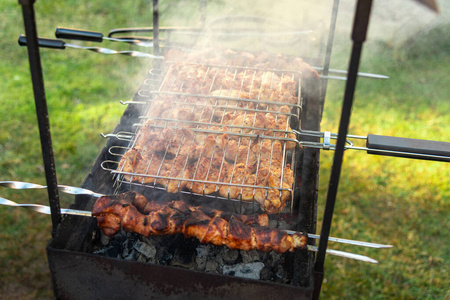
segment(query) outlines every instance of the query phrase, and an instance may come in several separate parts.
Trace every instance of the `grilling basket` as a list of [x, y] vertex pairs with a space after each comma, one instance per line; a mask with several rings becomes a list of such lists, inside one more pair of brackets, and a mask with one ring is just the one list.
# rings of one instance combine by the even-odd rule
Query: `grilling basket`
[[[25, 208], [51, 215], [53, 224], [52, 238], [47, 249], [54, 291], [57, 298], [88, 298], [123, 295], [125, 290], [137, 297], [181, 299], [258, 297], [262, 299], [281, 298], [318, 299], [323, 278], [323, 266], [326, 254], [375, 263], [373, 258], [327, 248], [328, 241], [381, 249], [393, 246], [333, 237], [329, 235], [344, 151], [350, 149], [366, 151], [371, 154], [450, 162], [450, 143], [374, 135], [361, 136], [349, 135], [347, 131], [357, 77], [388, 79], [383, 75], [358, 72], [359, 60], [368, 25], [371, 1], [358, 1], [353, 34], [353, 50], [348, 71], [329, 69], [334, 26], [330, 26], [327, 50], [323, 63], [314, 59], [301, 59], [293, 56], [220, 47], [204, 47], [205, 35], [209, 43], [219, 37], [231, 45], [247, 38], [262, 40], [280, 47], [291, 47], [310, 34], [309, 30], [298, 31], [280, 22], [259, 17], [239, 16], [219, 18], [206, 26], [190, 28], [159, 27], [158, 1], [154, 1], [153, 27], [113, 29], [106, 38], [102, 33], [61, 27], [56, 28], [56, 39], [37, 38], [32, 1], [19, 1], [23, 7], [26, 35], [19, 36], [19, 45], [28, 47], [47, 182], [47, 186], [15, 181], [1, 181], [0, 186], [17, 189], [48, 189], [50, 205], [21, 204], [0, 197], [0, 204]], [[131, 101], [121, 101], [127, 108], [113, 133], [101, 135], [108, 139], [81, 187], [58, 185], [56, 180], [38, 47], [61, 49], [72, 48], [153, 60], [153, 66]], [[346, 89], [338, 134], [319, 130], [327, 80], [346, 80]], [[335, 151], [321, 233], [316, 234], [319, 149]], [[109, 41], [153, 49], [153, 53], [117, 50], [66, 43], [63, 39], [97, 42]], [[73, 207], [60, 209], [58, 192], [76, 195]], [[336, 21], [338, 1], [334, 2], [331, 25]], [[262, 32], [256, 30], [263, 25], [272, 29]]]

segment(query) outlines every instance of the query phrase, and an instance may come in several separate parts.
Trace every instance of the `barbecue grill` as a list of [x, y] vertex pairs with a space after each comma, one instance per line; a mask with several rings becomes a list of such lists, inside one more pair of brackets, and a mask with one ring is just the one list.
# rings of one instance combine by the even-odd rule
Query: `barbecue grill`
[[[90, 174], [86, 178], [81, 187], [103, 194], [114, 194], [128, 190], [136, 190], [152, 197], [173, 197], [163, 185], [156, 183], [176, 181], [175, 195], [197, 204], [208, 201], [238, 212], [254, 212], [262, 209], [254, 194], [261, 188], [267, 198], [270, 188], [275, 189], [279, 199], [286, 193], [285, 204], [277, 212], [295, 219], [295, 227], [290, 229], [306, 232], [315, 232], [319, 148], [329, 148], [330, 133], [320, 133], [321, 110], [323, 106], [323, 84], [319, 78], [311, 77], [303, 78], [301, 73], [272, 68], [262, 69], [249, 66], [201, 65], [213, 79], [218, 74], [230, 74], [233, 79], [243, 73], [251, 78], [272, 76], [269, 86], [275, 85], [273, 77], [284, 78], [297, 82], [297, 97], [295, 103], [288, 104], [288, 111], [275, 110], [281, 105], [262, 97], [260, 93], [247, 98], [231, 94], [229, 88], [222, 88], [221, 81], [201, 82], [203, 89], [211, 92], [220, 91], [214, 95], [202, 93], [188, 93], [177, 86], [178, 92], [172, 88], [179, 81], [171, 76], [179, 63], [162, 59], [160, 46], [157, 1], [154, 1], [153, 56], [157, 63], [144, 81], [127, 108], [120, 122], [97, 159]], [[292, 266], [289, 270], [289, 284], [213, 274], [141, 262], [120, 260], [93, 254], [99, 244], [110, 242], [101, 240], [95, 219], [75, 216], [65, 216], [61, 221], [56, 178], [52, 166], [52, 155], [49, 131], [41, 131], [46, 169], [50, 201], [54, 227], [53, 238], [49, 243], [47, 249], [55, 295], [59, 298], [84, 298], [118, 295], [125, 290], [134, 292], [134, 296], [145, 297], [190, 298], [236, 298], [244, 296], [265, 298], [282, 297], [310, 298], [319, 296], [323, 273], [323, 266], [343, 150], [346, 142], [348, 121], [356, 79], [358, 60], [352, 62], [347, 80], [346, 101], [337, 144], [333, 172], [317, 258], [312, 252], [300, 251], [283, 258]], [[251, 142], [262, 148], [262, 139], [270, 140], [272, 157], [275, 141], [282, 143], [282, 157], [281, 166], [294, 170], [294, 186], [283, 188], [283, 174], [276, 187], [263, 187], [255, 183], [233, 182], [234, 168], [228, 182], [206, 177], [195, 178], [199, 168], [195, 167], [191, 177], [182, 179], [188, 183], [182, 188], [180, 177], [161, 173], [161, 165], [154, 173], [121, 170], [120, 161], [136, 144], [148, 121], [157, 132], [166, 129], [176, 129], [181, 125], [191, 131], [194, 137], [204, 134], [220, 135], [227, 134], [227, 142], [237, 141], [238, 145]], [[182, 107], [193, 114], [196, 110], [212, 114], [208, 122], [200, 118], [175, 119], [152, 114], [155, 103], [169, 99], [171, 104], [167, 110], [171, 112]], [[355, 51], [361, 51], [370, 11], [370, 2], [358, 6], [353, 39], [357, 45]], [[28, 40], [21, 39], [31, 49], [45, 45], [46, 41], [37, 39], [33, 29], [34, 17], [32, 4], [22, 1]], [[264, 131], [265, 127], [255, 125], [256, 113], [268, 114], [275, 113], [275, 119], [286, 119], [285, 128], [271, 130], [271, 135]], [[239, 124], [225, 124], [222, 117], [229, 111], [238, 112], [245, 116], [254, 116], [251, 126]], [[90, 196], [77, 196], [73, 208], [90, 211], [94, 203]], [[448, 160], [447, 144], [437, 143], [433, 153], [426, 158]], [[33, 76], [39, 77], [41, 63], [30, 55]], [[415, 156], [407, 146], [406, 152], [398, 153], [398, 149], [389, 150], [391, 154]], [[371, 136], [369, 143], [378, 138], [384, 153], [385, 139]], [[245, 202], [242, 195], [245, 189], [251, 189], [251, 196]], [[247, 163], [252, 145], [248, 145], [244, 156]], [[212, 184], [214, 188], [214, 193], [206, 193], [205, 187]], [[195, 192], [191, 186], [197, 182], [201, 187], [200, 191]], [[238, 196], [229, 196], [233, 187], [238, 188]], [[189, 160], [184, 160], [181, 174], [188, 168]], [[172, 146], [173, 134], [165, 145], [166, 150]], [[39, 115], [46, 115], [45, 102]], [[327, 76], [327, 55], [323, 75]], [[295, 143], [294, 149], [288, 149], [288, 143]], [[257, 91], [263, 90], [259, 85], [251, 88]], [[48, 127], [44, 119], [40, 123], [43, 128]], [[62, 43], [56, 41], [56, 47], [65, 47]], [[180, 150], [179, 146], [174, 150], [176, 158]], [[166, 151], [162, 155], [165, 159], [171, 154]], [[221, 187], [225, 187], [225, 193], [218, 193]], [[291, 137], [292, 132], [298, 133], [295, 139]], [[220, 172], [226, 160], [222, 158]], [[45, 96], [41, 94], [36, 97], [45, 100]], [[127, 55], [140, 55], [126, 51]], [[193, 98], [197, 101], [191, 103], [187, 101]], [[214, 113], [217, 119], [211, 123]], [[256, 167], [256, 179], [260, 170]], [[192, 286], [192, 280], [200, 284]], [[99, 286], [108, 287], [99, 291]], [[35, 84], [39, 89], [39, 79]], [[297, 130], [291, 131], [288, 126]], [[302, 144], [309, 147], [301, 148]]]

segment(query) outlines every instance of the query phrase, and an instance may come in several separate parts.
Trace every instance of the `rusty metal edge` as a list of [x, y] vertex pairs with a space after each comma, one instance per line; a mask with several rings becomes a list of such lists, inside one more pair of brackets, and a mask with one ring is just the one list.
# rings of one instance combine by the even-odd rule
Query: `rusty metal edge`
[[114, 299], [126, 297], [132, 299], [257, 299], [261, 300], [268, 299], [311, 299], [313, 290], [312, 273], [309, 287], [298, 287], [270, 282], [208, 273], [172, 267], [116, 259], [85, 253], [53, 248], [50, 242], [46, 249], [51, 273], [54, 291], [56, 299]]

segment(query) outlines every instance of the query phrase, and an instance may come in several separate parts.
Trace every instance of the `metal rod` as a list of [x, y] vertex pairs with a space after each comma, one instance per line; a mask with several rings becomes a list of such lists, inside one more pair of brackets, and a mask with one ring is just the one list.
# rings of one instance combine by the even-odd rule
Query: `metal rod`
[[[48, 187], [46, 186], [40, 185], [32, 183], [16, 181], [0, 181], [0, 186], [15, 189], [44, 189]], [[64, 193], [75, 195], [90, 195], [96, 197], [100, 197], [104, 195], [99, 193], [98, 193], [82, 188], [70, 186], [62, 185], [58, 185], [58, 190]]]
[[19, 0], [19, 4], [22, 5], [22, 9], [26, 35], [28, 39], [27, 47], [35, 101], [36, 111], [38, 122], [41, 145], [43, 159], [50, 207], [51, 211], [52, 226], [52, 236], [54, 237], [61, 218], [59, 195], [52, 144], [49, 121], [44, 85], [42, 69], [39, 50], [35, 16], [33, 5], [35, 0]]
[[[153, 54], [156, 56], [160, 56], [160, 48], [159, 29], [159, 1], [157, 0], [153, 0]], [[161, 62], [157, 61], [153, 61], [155, 69], [161, 69]]]
[[206, 21], [206, 17], [207, 1], [205, 0], [200, 0], [199, 5], [199, 9], [200, 15], [199, 20], [200, 28], [206, 29], [205, 28]]
[[[337, 193], [346, 139], [347, 132], [351, 114], [351, 110], [356, 82], [356, 77], [353, 70], [357, 70], [362, 48], [362, 43], [354, 43], [352, 53], [352, 59], [350, 63], [350, 72], [345, 94], [344, 99], [336, 147], [336, 151], [334, 157], [329, 184], [322, 227], [321, 236], [329, 236], [334, 209]], [[323, 268], [325, 257], [325, 253], [327, 245], [327, 239], [322, 239], [319, 244], [319, 249], [316, 261], [316, 267], [319, 269]]]
[[[327, 254], [357, 260], [367, 262], [375, 264], [379, 262], [369, 257], [357, 254], [341, 251], [332, 249], [328, 249], [326, 250]], [[308, 245], [307, 244], [307, 248], [309, 251], [316, 252], [318, 251], [318, 248], [314, 246]]]
[[[394, 246], [390, 245], [380, 244], [376, 243], [366, 242], [354, 240], [340, 238], [332, 237], [328, 237], [329, 241], [341, 243], [354, 245], [367, 247], [380, 249], [387, 248], [391, 248]], [[312, 234], [307, 233], [308, 237], [311, 238], [316, 239], [320, 239], [320, 235]], [[287, 230], [286, 230], [289, 234], [291, 232]]]
[[117, 54], [130, 56], [132, 57], [149, 58], [157, 60], [164, 60], [164, 57], [143, 52], [135, 51], [117, 51], [112, 49], [100, 47], [90, 47], [73, 44], [64, 43], [64, 46], [72, 48], [79, 49], [87, 50], [95, 52], [102, 54]]
[[[389, 79], [390, 77], [385, 75], [368, 73], [362, 72], [358, 72], [358, 76], [361, 77], [379, 79]], [[347, 75], [349, 73], [345, 70], [333, 69], [328, 69], [328, 73], [332, 73], [337, 74]], [[318, 71], [324, 71], [325, 68], [315, 67], [312, 66], [312, 68]], [[336, 79], [340, 78], [341, 77], [336, 77]]]
[[[329, 33], [325, 56], [322, 75], [326, 77], [329, 73], [330, 62], [331, 60], [331, 55], [334, 39], [334, 35], [336, 26], [336, 22], [338, 13], [339, 5], [339, 0], [334, 0], [333, 5], [331, 18], [330, 25]], [[325, 101], [328, 80], [323, 80], [322, 83], [322, 97], [321, 102], [324, 103]]]
[[107, 40], [117, 42], [122, 42], [139, 46], [149, 48], [153, 48], [154, 44], [153, 45], [153, 41], [149, 42], [141, 40], [136, 39], [120, 38], [103, 37], [104, 40]]
[[[330, 178], [326, 202], [321, 231], [319, 245], [314, 268], [315, 273], [324, 273], [324, 264], [328, 242], [337, 194], [342, 164], [345, 145], [347, 136], [355, 90], [356, 86], [357, 76], [363, 43], [365, 41], [369, 20], [372, 3], [372, 0], [358, 0], [355, 13], [352, 36], [353, 44], [349, 67], [348, 78], [345, 91], [343, 103], [336, 147]], [[316, 299], [320, 293], [321, 284], [317, 283], [315, 292]]]
[[[50, 207], [48, 206], [37, 204], [19, 204], [17, 203], [4, 198], [0, 197], [0, 205], [3, 205], [15, 207], [20, 207], [28, 209], [44, 214], [52, 214]], [[82, 216], [87, 216], [91, 217], [92, 213], [89, 211], [78, 210], [72, 209], [61, 209], [61, 214], [66, 214]]]

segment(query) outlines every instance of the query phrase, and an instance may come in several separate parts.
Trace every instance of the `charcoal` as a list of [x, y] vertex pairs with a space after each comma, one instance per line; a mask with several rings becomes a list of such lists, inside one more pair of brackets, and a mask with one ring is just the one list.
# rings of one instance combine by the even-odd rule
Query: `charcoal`
[[141, 253], [138, 252], [136, 255], [136, 261], [141, 262], [147, 262], [149, 261], [146, 256]]
[[269, 219], [269, 227], [270, 227], [274, 228], [278, 226], [278, 221], [276, 220], [271, 219], [270, 221]]
[[256, 250], [251, 250], [249, 251], [241, 251], [242, 261], [244, 264], [254, 262], [261, 261], [261, 256], [263, 256], [263, 254], [262, 254]]
[[274, 281], [275, 279], [274, 271], [273, 271], [272, 267], [268, 266], [266, 266], [261, 270], [260, 275], [260, 279], [263, 280], [270, 281]]
[[215, 261], [207, 261], [206, 264], [205, 268], [205, 272], [214, 273], [218, 273], [220, 268], [219, 263], [218, 263]]
[[197, 248], [197, 255], [195, 260], [196, 264], [196, 269], [201, 270], [201, 271], [205, 270], [208, 257], [209, 249], [208, 245], [199, 245]]
[[227, 248], [222, 248], [220, 253], [220, 257], [222, 257], [224, 263], [228, 264], [232, 264], [236, 263], [239, 258], [239, 252], [238, 250], [234, 250]]
[[184, 250], [180, 250], [175, 252], [174, 258], [172, 262], [172, 265], [175, 266], [187, 268], [193, 268], [195, 263], [193, 255], [188, 255], [190, 254], [183, 251]]
[[272, 252], [270, 256], [270, 258], [273, 262], [272, 261], [272, 265], [277, 265], [281, 263], [284, 259], [284, 255], [279, 253], [273, 252]]
[[136, 242], [133, 247], [136, 251], [137, 251], [148, 260], [153, 259], [155, 258], [156, 252], [156, 248], [153, 246], [146, 243], [140, 241], [136, 241]]
[[102, 245], [105, 246], [107, 246], [110, 242], [111, 238], [108, 236], [104, 234], [103, 235], [103, 231], [100, 236], [100, 240]]
[[288, 274], [284, 267], [280, 264], [281, 265], [275, 265], [274, 270], [275, 268], [275, 273], [278, 279], [277, 282], [286, 283], [288, 282], [287, 277]]
[[260, 273], [261, 271], [264, 267], [264, 263], [260, 262], [256, 262], [254, 263], [250, 263], [246, 264], [244, 263], [231, 266], [224, 266], [223, 269], [223, 274], [226, 275], [230, 275], [245, 278], [256, 279], [260, 279]]
[[114, 245], [110, 245], [112, 246], [105, 247], [93, 252], [95, 254], [108, 257], [116, 258], [120, 258], [120, 256], [119, 249]]
[[201, 245], [199, 245], [196, 250], [197, 252], [197, 257], [207, 257], [209, 252], [209, 245], [203, 244]]
[[122, 256], [125, 257], [129, 257], [131, 253], [133, 250], [133, 246], [129, 244], [133, 243], [132, 242], [132, 240], [126, 239], [122, 244]]
[[173, 257], [173, 255], [164, 251], [158, 251], [157, 260], [158, 261], [160, 265], [170, 265], [172, 261]]
[[135, 261], [137, 260], [137, 257], [139, 253], [135, 250], [134, 249], [129, 252], [128, 253], [126, 256], [123, 256], [124, 260]]

